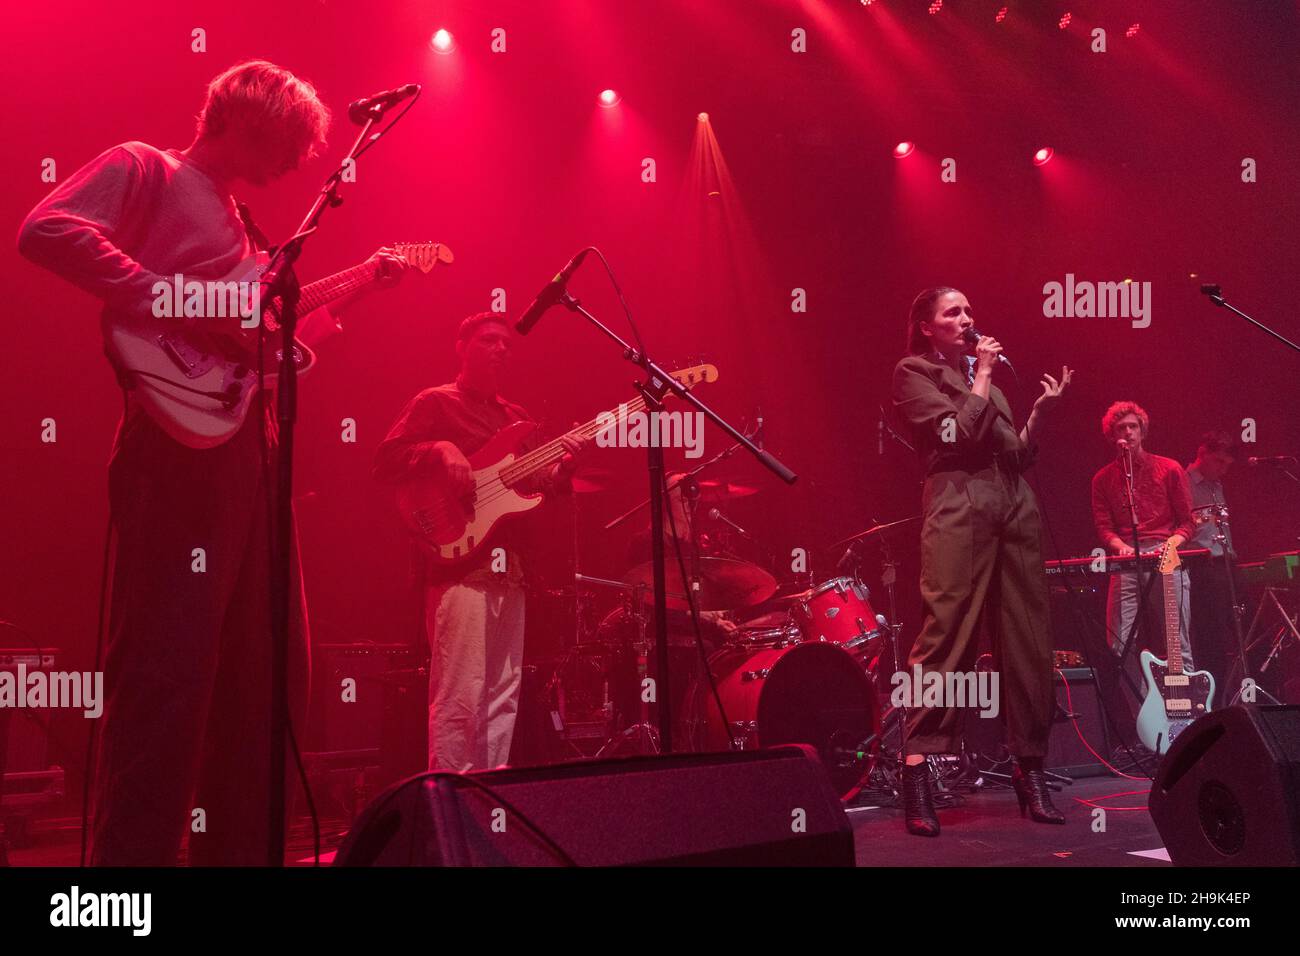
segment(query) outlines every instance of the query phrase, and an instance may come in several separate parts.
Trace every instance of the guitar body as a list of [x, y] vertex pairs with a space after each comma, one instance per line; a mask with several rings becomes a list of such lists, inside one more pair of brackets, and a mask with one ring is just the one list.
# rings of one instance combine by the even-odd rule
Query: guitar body
[[1169, 673], [1167, 661], [1156, 658], [1151, 652], [1144, 650], [1140, 656], [1140, 665], [1144, 676], [1147, 692], [1137, 719], [1137, 733], [1144, 746], [1156, 753], [1164, 754], [1178, 734], [1197, 719], [1210, 711], [1215, 688], [1214, 677], [1207, 671], [1192, 671], [1175, 674]]
[[[539, 476], [565, 457], [564, 435], [527, 452], [528, 463], [516, 464], [524, 455], [520, 447], [538, 428], [534, 422], [515, 422], [500, 430], [482, 449], [467, 457], [472, 472], [473, 490], [467, 501], [449, 492], [440, 475], [405, 480], [396, 490], [396, 502], [401, 519], [438, 566], [455, 566], [470, 564], [500, 523], [540, 505], [544, 497], [539, 493], [525, 494], [515, 489], [529, 478]], [[717, 380], [718, 369], [706, 364], [671, 372], [673, 378], [686, 387]], [[611, 411], [566, 433], [589, 440], [607, 428]], [[646, 399], [639, 397], [618, 407], [622, 410], [640, 411]]]
[[418, 478], [405, 483], [397, 491], [398, 508], [407, 526], [421, 542], [436, 564], [451, 566], [467, 561], [479, 551], [501, 521], [533, 509], [542, 503], [542, 494], [525, 495], [501, 484], [498, 479], [500, 472], [520, 458], [522, 443], [535, 432], [537, 424], [529, 422], [515, 422], [500, 431], [480, 450], [468, 457], [476, 489], [472, 502], [452, 496], [438, 478]]
[[[244, 422], [257, 391], [256, 328], [240, 329], [241, 318], [198, 319], [195, 329], [180, 328], [176, 319], [129, 316], [106, 313], [103, 322], [105, 349], [112, 364], [130, 384], [137, 400], [170, 437], [191, 448], [212, 448], [231, 438]], [[270, 263], [265, 253], [257, 253], [238, 264], [221, 282], [255, 282]], [[280, 365], [280, 333], [267, 330], [263, 357], [264, 379], [269, 388], [274, 386]], [[310, 371], [317, 359], [310, 349], [295, 339], [295, 359], [300, 376]], [[203, 328], [204, 323], [230, 330], [230, 335]], [[242, 333], [243, 341], [234, 334], [234, 329]], [[193, 389], [210, 394], [196, 394], [186, 389]], [[169, 382], [181, 383], [185, 388], [176, 387]]]
[[[256, 396], [259, 340], [264, 381], [269, 388], [275, 386], [281, 362], [281, 333], [275, 309], [265, 309], [258, 324], [244, 329], [242, 316], [196, 318], [188, 328], [178, 319], [105, 312], [102, 323], [105, 351], [118, 376], [154, 421], [173, 439], [193, 449], [213, 448], [231, 438], [242, 425]], [[323, 305], [374, 280], [376, 268], [368, 262], [301, 287], [298, 315], [304, 317]], [[389, 248], [411, 267], [425, 273], [454, 261], [453, 253], [440, 242], [398, 243]], [[240, 283], [235, 289], [246, 289], [260, 280], [270, 263], [269, 255], [259, 252], [243, 260], [229, 273], [211, 283]], [[314, 368], [317, 356], [296, 337], [293, 357], [299, 376]]]

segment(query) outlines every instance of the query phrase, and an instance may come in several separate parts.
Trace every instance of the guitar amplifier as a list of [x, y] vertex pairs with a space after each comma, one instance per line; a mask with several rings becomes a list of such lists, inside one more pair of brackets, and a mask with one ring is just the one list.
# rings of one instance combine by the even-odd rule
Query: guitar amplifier
[[[48, 769], [49, 721], [53, 711], [12, 708], [0, 708], [0, 772], [11, 774], [44, 771]], [[22, 648], [0, 648], [0, 672], [6, 672], [16, 678], [18, 665], [25, 665], [27, 672], [54, 670], [59, 652], [57, 649], [41, 649], [39, 653], [34, 649]]]
[[315, 645], [313, 649], [312, 698], [306, 750], [336, 766], [377, 767], [380, 785], [424, 769], [426, 762], [427, 706], [427, 674], [423, 649], [409, 644], [356, 643]]
[[1047, 755], [1044, 762], [1045, 768], [1070, 777], [1100, 776], [1109, 774], [1108, 770], [1080, 739], [1080, 733], [1097, 753], [1108, 758], [1111, 748], [1105, 717], [1101, 705], [1094, 669], [1083, 667], [1068, 667], [1054, 672], [1055, 704]]
[[[1046, 769], [1071, 777], [1104, 776], [1110, 772], [1087, 748], [1079, 738], [1080, 732], [1091, 747], [1104, 757], [1109, 755], [1111, 747], [1105, 719], [1099, 701], [1095, 676], [1092, 668], [1070, 667], [1054, 671], [1054, 705], [1047, 752], [1043, 763]], [[1006, 756], [1006, 732], [1003, 720], [966, 719], [963, 725], [966, 749], [986, 760], [995, 762]], [[1077, 720], [1078, 734], [1074, 728]]]

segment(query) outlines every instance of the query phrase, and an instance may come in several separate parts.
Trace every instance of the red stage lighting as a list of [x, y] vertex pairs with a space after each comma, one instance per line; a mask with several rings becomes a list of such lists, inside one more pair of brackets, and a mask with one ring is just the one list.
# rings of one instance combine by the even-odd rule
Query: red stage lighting
[[1067, 29], [1072, 19], [1072, 13], [1066, 12], [1060, 19], [1058, 22], [1058, 28], [1062, 30]]
[[456, 45], [454, 36], [444, 28], [440, 28], [435, 32], [430, 41], [430, 45], [433, 50], [440, 54], [449, 54], [455, 50]]
[[1006, 19], [1008, 11], [1008, 7], [1002, 6], [995, 15], [995, 22], [1000, 23]]
[[1126, 38], [1132, 38], [1138, 34], [1140, 27], [1140, 23], [1134, 23], [1126, 30]]
[[614, 89], [605, 89], [599, 95], [598, 99], [601, 106], [605, 108], [609, 108], [617, 105], [621, 100], [620, 96]]
[[911, 155], [915, 148], [915, 143], [910, 141], [904, 141], [897, 144], [893, 151], [894, 158], [901, 159]]
[[1042, 167], [1047, 164], [1052, 158], [1055, 150], [1051, 147], [1043, 147], [1036, 151], [1033, 158], [1034, 165]]
[[709, 114], [706, 112], [700, 112], [697, 118], [699, 122], [704, 123], [709, 123]]
[[862, 6], [869, 6], [873, 4], [873, 0], [860, 0]]
[[934, 15], [938, 13], [942, 8], [943, 0], [933, 0], [928, 9], [929, 14]]

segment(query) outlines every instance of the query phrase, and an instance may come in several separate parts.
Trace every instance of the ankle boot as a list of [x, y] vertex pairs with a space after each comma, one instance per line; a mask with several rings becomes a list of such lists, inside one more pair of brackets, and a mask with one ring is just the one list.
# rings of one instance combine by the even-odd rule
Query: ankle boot
[[1030, 817], [1037, 823], [1065, 824], [1065, 817], [1052, 803], [1044, 771], [1040, 769], [1024, 771], [1018, 763], [1013, 770], [1012, 782], [1018, 801], [1022, 818], [1028, 808]]
[[909, 833], [924, 836], [939, 836], [940, 827], [935, 810], [929, 768], [925, 762], [915, 766], [904, 765], [901, 784], [906, 826]]

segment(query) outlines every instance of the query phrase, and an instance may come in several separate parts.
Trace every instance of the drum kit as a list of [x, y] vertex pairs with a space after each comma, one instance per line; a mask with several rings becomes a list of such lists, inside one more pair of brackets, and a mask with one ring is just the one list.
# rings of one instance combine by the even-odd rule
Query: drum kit
[[[682, 562], [675, 561], [672, 541], [668, 547], [669, 684], [674, 722], [675, 751], [746, 750], [795, 742], [817, 749], [842, 799], [854, 797], [875, 768], [899, 763], [900, 717], [888, 706], [890, 678], [899, 665], [898, 627], [872, 606], [870, 591], [860, 578], [861, 559], [856, 548], [870, 539], [882, 543], [890, 612], [894, 612], [893, 562], [883, 533], [917, 519], [879, 525], [836, 545], [849, 546], [835, 576], [818, 581], [809, 574], [782, 584], [759, 564], [731, 554], [702, 554], [700, 529], [706, 515], [717, 519], [717, 509], [700, 509], [700, 503], [751, 494], [757, 490], [734, 482], [684, 483], [686, 526], [681, 543]], [[589, 601], [616, 594], [619, 602], [594, 628], [580, 626], [578, 640], [556, 667], [547, 691], [554, 727], [569, 739], [585, 738], [588, 756], [659, 752], [662, 746], [652, 717], [655, 662], [651, 566], [638, 563], [618, 579], [576, 574], [577, 591]], [[894, 734], [882, 737], [882, 729], [892, 722]]]

